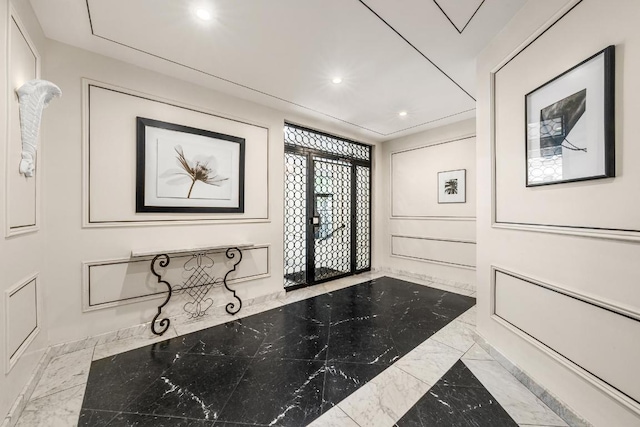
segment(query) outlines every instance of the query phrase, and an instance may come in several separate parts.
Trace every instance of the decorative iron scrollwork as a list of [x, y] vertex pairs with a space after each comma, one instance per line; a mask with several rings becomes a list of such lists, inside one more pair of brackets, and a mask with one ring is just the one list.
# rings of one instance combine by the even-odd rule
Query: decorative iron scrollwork
[[174, 287], [174, 294], [183, 293], [189, 296], [191, 300], [186, 302], [183, 307], [184, 310], [190, 319], [201, 317], [205, 315], [207, 310], [212, 307], [214, 302], [212, 298], [207, 298], [209, 291], [215, 286], [221, 284], [221, 280], [213, 277], [212, 272], [214, 261], [203, 251], [198, 253], [193, 253], [191, 258], [184, 263], [184, 271], [190, 274], [182, 286], [178, 286]]
[[[213, 272], [214, 260], [204, 252], [194, 252], [184, 265], [184, 271], [188, 276], [182, 285], [173, 287], [168, 281], [163, 279], [156, 266], [166, 269], [170, 262], [170, 256], [166, 254], [156, 255], [151, 262], [151, 271], [156, 277], [159, 284], [164, 284], [167, 288], [167, 296], [163, 303], [158, 306], [157, 313], [154, 318], [151, 325], [152, 332], [157, 335], [162, 335], [168, 330], [170, 323], [169, 317], [158, 321], [163, 309], [174, 294], [185, 294], [191, 299], [184, 304], [183, 308], [190, 319], [201, 317], [212, 307], [214, 302], [212, 298], [207, 296], [211, 289], [217, 286], [223, 285], [227, 291], [231, 292], [237, 301], [228, 303], [225, 308], [228, 313], [234, 315], [238, 313], [242, 306], [242, 301], [238, 296], [235, 290], [230, 289], [227, 281], [230, 274], [235, 271], [243, 256], [240, 248], [234, 247], [226, 250], [225, 255], [227, 259], [232, 260], [238, 257], [232, 268], [226, 272], [223, 279], [214, 277]], [[160, 329], [156, 329], [156, 322], [160, 324]]]
[[[227, 281], [229, 274], [235, 271], [237, 266], [242, 260], [242, 253], [239, 248], [228, 248], [225, 254], [227, 258], [231, 260], [235, 258], [236, 254], [234, 251], [238, 252], [239, 257], [238, 261], [233, 264], [233, 268], [226, 273], [223, 280], [224, 287], [229, 291], [233, 293], [233, 297], [237, 299], [237, 303], [231, 302], [226, 305], [226, 311], [230, 314], [234, 315], [234, 314], [238, 313], [242, 306], [242, 301], [237, 295], [236, 291], [229, 288]], [[235, 308], [237, 304], [237, 310]]]
[[169, 327], [170, 323], [169, 317], [162, 319], [159, 323], [162, 329], [160, 330], [156, 330], [156, 322], [161, 314], [162, 309], [169, 301], [172, 295], [172, 288], [169, 282], [162, 280], [162, 275], [156, 271], [156, 261], [160, 267], [165, 268], [170, 264], [170, 257], [166, 254], [160, 254], [155, 256], [151, 262], [151, 271], [156, 277], [159, 284], [164, 284], [167, 288], [168, 293], [166, 298], [162, 304], [158, 306], [157, 313], [154, 317], [151, 326], [152, 332], [157, 335], [161, 335], [165, 333]]

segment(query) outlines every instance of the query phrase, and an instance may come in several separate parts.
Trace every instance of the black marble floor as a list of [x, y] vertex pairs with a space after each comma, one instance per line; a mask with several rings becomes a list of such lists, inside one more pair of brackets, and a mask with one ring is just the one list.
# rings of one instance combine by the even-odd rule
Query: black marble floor
[[377, 375], [394, 362], [475, 304], [475, 299], [391, 278], [384, 277], [190, 334], [93, 362], [91, 368], [79, 422], [79, 426], [198, 426], [237, 427], [243, 425], [274, 426], [305, 426]]
[[403, 427], [454, 426], [459, 427], [517, 427], [518, 425], [507, 413], [466, 366], [459, 359], [454, 366], [397, 422], [396, 427]]

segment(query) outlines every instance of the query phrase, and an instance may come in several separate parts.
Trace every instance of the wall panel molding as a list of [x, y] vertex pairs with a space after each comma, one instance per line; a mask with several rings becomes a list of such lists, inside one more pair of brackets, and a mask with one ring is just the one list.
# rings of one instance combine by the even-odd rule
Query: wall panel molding
[[416, 221], [464, 221], [475, 222], [477, 217], [440, 217], [436, 216], [428, 217], [417, 217], [405, 216], [407, 217], [396, 216], [388, 218], [393, 221], [394, 220], [399, 221], [397, 220]]
[[42, 317], [40, 311], [40, 303], [38, 281], [38, 272], [19, 282], [5, 291], [4, 305], [5, 319], [5, 337], [6, 361], [5, 372], [8, 373], [40, 332], [40, 326], [39, 319]]
[[[640, 336], [640, 310], [577, 292], [495, 266], [491, 266], [490, 295], [491, 318], [581, 377], [635, 413], [640, 414], [640, 387], [628, 373], [640, 359], [640, 342], [633, 338]], [[590, 350], [595, 346], [605, 346], [611, 349], [603, 360], [602, 354]], [[616, 334], [610, 334], [611, 328], [615, 328]], [[606, 330], [599, 327], [606, 323]], [[527, 301], [520, 305], [517, 301]]]
[[[157, 279], [149, 271], [150, 260], [154, 257], [132, 260], [128, 258], [120, 258], [82, 262], [82, 276], [83, 312], [112, 308], [128, 304], [138, 303], [163, 297], [167, 291], [158, 291]], [[269, 244], [254, 246], [243, 251], [243, 260], [239, 266], [237, 276], [227, 283], [236, 284], [270, 277], [271, 248]], [[99, 281], [100, 277], [110, 280], [115, 277], [121, 283], [109, 282], [109, 287], [120, 285], [119, 290], [132, 292], [130, 294], [122, 295], [118, 298], [108, 297], [100, 294]], [[179, 282], [183, 264], [190, 259], [189, 255], [175, 257], [171, 259], [172, 276], [163, 277], [176, 286]], [[214, 272], [224, 264], [224, 250], [208, 253], [215, 258]], [[137, 286], [137, 289], [125, 289], [128, 287]], [[252, 261], [256, 261], [253, 265], [249, 265]], [[121, 271], [124, 267], [126, 272]]]
[[[533, 34], [508, 55], [495, 67], [490, 72], [490, 133], [492, 172], [492, 228], [559, 234], [602, 239], [617, 240], [640, 241], [640, 230], [605, 226], [587, 226], [574, 223], [562, 223], [558, 221], [548, 221], [544, 223], [520, 221], [514, 219], [500, 218], [498, 210], [498, 202], [500, 195], [498, 191], [497, 144], [497, 104], [496, 93], [498, 85], [498, 74], [503, 70], [515, 59], [538, 41], [543, 35], [575, 10], [584, 0], [570, 0], [567, 4]], [[560, 185], [556, 188], [561, 189], [566, 187]], [[522, 142], [524, 145], [524, 133]], [[617, 144], [622, 142], [618, 139]], [[594, 48], [594, 52], [599, 49]]]
[[[36, 158], [36, 168], [35, 177], [27, 178], [19, 173], [19, 164], [22, 145], [17, 96], [15, 90], [28, 80], [40, 78], [41, 57], [13, 5], [9, 3], [7, 39], [7, 114], [6, 121], [7, 135], [6, 139], [7, 143], [5, 157], [5, 235], [9, 237], [38, 231], [40, 227], [40, 220], [41, 156], [42, 150], [40, 146]], [[22, 46], [22, 52], [18, 51], [18, 46]]]
[[476, 243], [470, 240], [437, 238], [391, 234], [390, 243], [390, 253], [392, 257], [402, 258], [422, 262], [434, 263], [458, 268], [475, 270], [475, 257]]
[[[270, 169], [269, 165], [270, 149], [269, 137], [271, 130], [268, 126], [175, 101], [106, 83], [88, 79], [82, 79], [82, 129], [83, 228], [122, 227], [189, 224], [198, 223], [204, 224], [247, 223], [270, 223], [269, 189]], [[169, 116], [163, 118], [170, 122], [183, 124], [179, 118], [172, 118], [177, 114], [181, 114], [193, 121], [201, 121], [206, 118], [209, 127], [218, 132], [233, 134], [234, 131], [219, 130], [217, 126], [231, 127], [253, 135], [246, 141], [247, 147], [245, 170], [245, 214], [162, 214], [136, 214], [133, 204], [130, 211], [104, 215], [95, 205], [100, 201], [95, 197], [103, 192], [93, 190], [95, 183], [91, 181], [95, 167], [92, 163], [92, 128], [96, 129], [99, 123], [92, 123], [92, 106], [100, 92], [124, 97], [121, 102], [130, 102], [129, 108], [136, 111], [131, 120], [137, 115], [145, 115], [163, 119], [162, 114]], [[135, 162], [129, 162], [133, 171], [127, 170], [127, 174], [135, 173]], [[135, 135], [131, 134], [128, 139], [131, 139], [131, 147], [135, 147]], [[133, 188], [135, 193], [135, 181], [125, 183]], [[264, 162], [258, 165], [249, 163], [252, 157], [254, 161]], [[126, 153], [127, 156], [135, 156], [135, 150]], [[256, 153], [256, 148], [265, 152]], [[144, 107], [134, 103], [144, 103]]]
[[[475, 215], [401, 215], [396, 213], [397, 209], [394, 203], [394, 161], [397, 159], [393, 156], [398, 156], [407, 153], [439, 147], [447, 144], [474, 139], [477, 135], [471, 134], [450, 139], [391, 152], [389, 156], [389, 166], [390, 170], [389, 181], [390, 194], [389, 198], [390, 206], [390, 219], [423, 220], [448, 220], [475, 221]], [[434, 175], [434, 182], [433, 187], [437, 188], [437, 175]], [[475, 186], [469, 186], [467, 191], [475, 191]], [[437, 207], [440, 209], [449, 207], [445, 205], [441, 205]], [[446, 168], [441, 169], [446, 171]], [[459, 169], [465, 167], [459, 167]]]

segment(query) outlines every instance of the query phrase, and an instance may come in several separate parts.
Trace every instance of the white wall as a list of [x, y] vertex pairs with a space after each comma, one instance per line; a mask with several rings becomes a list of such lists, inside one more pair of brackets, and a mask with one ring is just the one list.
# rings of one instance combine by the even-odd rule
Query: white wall
[[[47, 324], [44, 318], [44, 290], [52, 285], [44, 270], [45, 232], [38, 197], [48, 149], [43, 147], [37, 161], [36, 177], [27, 179], [17, 171], [20, 160], [21, 145], [17, 97], [14, 91], [25, 82], [38, 76], [36, 53], [42, 55], [46, 42], [38, 23], [28, 1], [14, 1], [15, 13], [10, 12], [8, 0], [1, 0], [0, 5], [0, 45], [2, 61], [0, 68], [0, 118], [0, 175], [2, 179], [0, 186], [0, 225], [3, 234], [0, 240], [0, 257], [2, 265], [0, 269], [0, 371], [0, 420], [7, 413], [26, 383], [47, 344]], [[14, 23], [12, 16], [21, 24], [20, 28]]]
[[[473, 288], [475, 281], [475, 217], [476, 195], [475, 166], [475, 120], [467, 120], [382, 143], [381, 158], [382, 191], [379, 202], [383, 204], [381, 211], [380, 236], [377, 247], [383, 267], [395, 272], [402, 272], [442, 282]], [[438, 172], [466, 169], [466, 203], [438, 204]]]
[[[60, 86], [64, 94], [55, 109], [48, 110], [44, 125], [50, 150], [47, 160], [49, 166], [45, 181], [47, 244], [55, 249], [48, 254], [47, 268], [53, 284], [46, 296], [49, 306], [50, 342], [55, 343], [75, 340], [149, 321], [154, 317], [159, 297], [134, 299], [125, 304], [113, 300], [156, 292], [155, 281], [140, 265], [123, 264], [132, 249], [178, 247], [250, 242], [260, 245], [263, 251], [244, 259], [240, 276], [250, 278], [234, 285], [242, 299], [248, 299], [283, 291], [283, 125], [286, 120], [331, 132], [331, 124], [311, 121], [264, 107], [63, 44], [48, 40], [44, 70], [45, 76]], [[240, 215], [218, 214], [190, 216], [135, 214], [133, 202], [135, 190], [131, 182], [135, 165], [135, 132], [131, 129], [124, 131], [121, 124], [134, 119], [136, 114], [160, 114], [165, 121], [187, 121], [194, 126], [215, 130], [217, 126], [231, 126], [226, 133], [250, 131], [254, 149], [264, 154], [247, 157], [247, 185], [249, 189], [246, 214]], [[109, 94], [100, 89], [101, 97], [86, 97], [87, 80], [83, 87], [83, 79], [90, 79], [92, 85], [116, 88], [120, 93]], [[85, 293], [90, 279], [94, 297], [99, 294], [100, 307], [87, 309], [87, 294], [83, 303], [82, 288]], [[215, 294], [215, 306], [229, 302], [229, 295]], [[104, 155], [88, 157], [87, 148], [100, 149]], [[108, 193], [109, 165], [113, 165], [113, 183]], [[178, 313], [183, 305], [177, 302], [167, 312]], [[88, 266], [106, 262], [117, 264], [92, 269]], [[110, 199], [119, 206], [109, 208]], [[89, 187], [94, 189], [89, 203]], [[89, 213], [88, 206], [100, 210]], [[219, 255], [215, 262], [221, 262], [223, 257]]]
[[[640, 291], [636, 266], [640, 254], [640, 203], [637, 183], [640, 178], [638, 166], [637, 119], [640, 104], [636, 96], [640, 83], [640, 32], [637, 25], [639, 9], [635, 0], [583, 0], [553, 25], [564, 12], [562, 2], [551, 0], [530, 0], [478, 59], [477, 159], [478, 163], [478, 254], [477, 277], [479, 314], [478, 332], [508, 358], [595, 426], [640, 426], [640, 370]], [[616, 45], [616, 177], [597, 181], [552, 185], [541, 188], [524, 188], [524, 104], [525, 94], [611, 44]]]

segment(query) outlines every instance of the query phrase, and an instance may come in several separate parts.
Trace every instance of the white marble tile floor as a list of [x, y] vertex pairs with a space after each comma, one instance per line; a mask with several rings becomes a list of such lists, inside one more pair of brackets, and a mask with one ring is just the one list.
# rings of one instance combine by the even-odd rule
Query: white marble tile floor
[[566, 422], [559, 417], [495, 360], [472, 360], [466, 359], [464, 363], [514, 420], [519, 424], [527, 424], [551, 426], [567, 426]]
[[93, 349], [85, 349], [75, 352], [64, 354], [52, 359], [44, 371], [36, 387], [31, 396], [32, 400], [47, 396], [86, 383], [92, 359]]
[[428, 339], [403, 357], [393, 365], [432, 386], [461, 358], [463, 352], [448, 346], [439, 342], [434, 339]]
[[65, 427], [76, 426], [83, 399], [86, 384], [81, 384], [65, 390], [39, 398], [30, 400], [17, 423], [15, 427], [32, 427], [36, 426], [59, 427]]
[[336, 426], [345, 427], [360, 427], [360, 425], [347, 415], [343, 410], [338, 407], [334, 407], [331, 411], [327, 412], [323, 415], [311, 423], [310, 423], [308, 427], [338, 427]]
[[392, 365], [372, 380], [339, 403], [338, 407], [360, 426], [375, 427], [388, 427], [394, 424], [427, 392], [431, 385], [420, 380], [400, 369]]
[[445, 344], [464, 353], [472, 347], [475, 343], [474, 336], [475, 336], [474, 327], [458, 320], [454, 320], [434, 334], [431, 338], [443, 344]]

